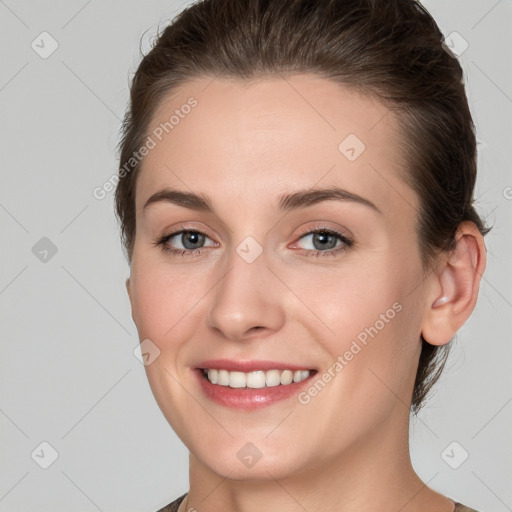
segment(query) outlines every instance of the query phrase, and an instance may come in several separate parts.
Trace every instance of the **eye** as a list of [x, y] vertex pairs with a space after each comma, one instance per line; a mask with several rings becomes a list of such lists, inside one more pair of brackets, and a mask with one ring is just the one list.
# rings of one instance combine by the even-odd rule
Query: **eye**
[[[204, 246], [205, 239], [209, 238], [207, 235], [197, 230], [187, 229], [181, 229], [183, 230], [173, 232], [164, 236], [155, 242], [154, 245], [160, 247], [163, 252], [167, 253], [178, 254], [183, 256], [192, 255], [198, 255], [202, 252], [201, 250]], [[173, 243], [178, 245], [177, 249], [170, 246], [172, 239], [177, 239]], [[210, 245], [217, 245], [214, 243]]]
[[313, 249], [306, 249], [306, 256], [312, 256], [316, 257], [321, 256], [335, 255], [342, 251], [346, 250], [353, 245], [353, 241], [345, 235], [331, 228], [318, 227], [317, 229], [307, 231], [301, 235], [301, 240], [309, 238], [309, 245], [313, 247]]
[[[187, 229], [183, 225], [181, 230], [173, 232], [162, 237], [154, 242], [155, 246], [160, 247], [163, 252], [184, 256], [197, 256], [202, 253], [201, 249], [205, 247], [205, 240], [210, 238], [206, 234], [195, 229]], [[346, 250], [353, 245], [353, 241], [345, 235], [331, 228], [319, 227], [315, 229], [306, 231], [301, 235], [300, 240], [310, 238], [309, 242], [312, 243], [313, 249], [304, 249], [306, 256], [320, 256], [335, 255], [340, 252]], [[171, 240], [176, 239], [173, 243], [182, 247], [172, 247]], [[214, 242], [209, 246], [214, 246], [219, 245]]]

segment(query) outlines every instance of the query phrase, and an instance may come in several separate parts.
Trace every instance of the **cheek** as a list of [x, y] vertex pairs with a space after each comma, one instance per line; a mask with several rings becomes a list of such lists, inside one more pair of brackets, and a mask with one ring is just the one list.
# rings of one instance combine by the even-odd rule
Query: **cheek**
[[344, 381], [351, 381], [354, 385], [346, 386], [345, 389], [366, 389], [366, 392], [386, 393], [386, 387], [378, 381], [380, 376], [392, 389], [406, 388], [415, 369], [415, 363], [418, 356], [421, 308], [416, 293], [410, 293], [421, 279], [421, 274], [415, 264], [404, 262], [399, 266], [393, 261], [384, 260], [370, 265], [351, 265], [350, 272], [338, 273], [319, 279], [304, 279], [303, 295], [308, 298], [308, 304], [322, 322], [311, 321], [309, 325], [332, 359], [340, 359], [343, 366]]
[[314, 312], [318, 312], [318, 317], [329, 329], [324, 331], [324, 335], [330, 331], [334, 339], [345, 339], [357, 336], [361, 332], [378, 322], [378, 326], [382, 329], [380, 317], [390, 310], [385, 320], [394, 318], [396, 312], [392, 305], [403, 300], [402, 281], [405, 275], [396, 272], [384, 261], [373, 261], [360, 261], [354, 264], [347, 264], [343, 269], [324, 272], [312, 271], [309, 275], [307, 270], [302, 272], [300, 276], [289, 275], [288, 280], [294, 279], [300, 287], [300, 295], [306, 298], [307, 305]]
[[132, 265], [131, 278], [134, 316], [140, 338], [149, 338], [159, 345], [164, 338], [172, 335], [181, 321], [193, 312], [193, 305], [198, 299], [194, 299], [198, 292], [201, 281], [197, 280], [198, 286], [194, 286], [189, 277], [180, 275], [179, 273], [162, 270], [158, 266], [149, 263], [142, 265]]

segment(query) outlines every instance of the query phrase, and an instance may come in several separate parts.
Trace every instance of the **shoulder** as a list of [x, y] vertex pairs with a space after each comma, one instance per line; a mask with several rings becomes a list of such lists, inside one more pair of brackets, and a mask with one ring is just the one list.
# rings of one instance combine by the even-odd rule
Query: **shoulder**
[[[181, 496], [169, 504], [162, 508], [157, 511], [158, 512], [177, 512], [179, 507], [179, 506], [186, 496], [188, 494], [186, 493]], [[465, 509], [462, 509], [462, 512], [465, 512]]]
[[479, 512], [474, 509], [468, 507], [460, 503], [456, 503], [455, 501], [455, 507], [454, 512]]

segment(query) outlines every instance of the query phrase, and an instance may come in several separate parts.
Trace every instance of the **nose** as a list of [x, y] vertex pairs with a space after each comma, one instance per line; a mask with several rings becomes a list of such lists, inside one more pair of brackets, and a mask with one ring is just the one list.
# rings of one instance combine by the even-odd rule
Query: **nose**
[[255, 261], [248, 263], [234, 250], [230, 256], [226, 271], [214, 291], [213, 301], [208, 314], [208, 322], [210, 327], [229, 340], [240, 341], [256, 336], [267, 335], [280, 329], [285, 321], [285, 313], [282, 295], [286, 290], [268, 267], [264, 252]]

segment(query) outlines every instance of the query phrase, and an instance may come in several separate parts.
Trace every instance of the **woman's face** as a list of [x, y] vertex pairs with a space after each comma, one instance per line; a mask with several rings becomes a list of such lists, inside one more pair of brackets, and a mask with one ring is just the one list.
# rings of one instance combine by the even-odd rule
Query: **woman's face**
[[[347, 457], [369, 456], [384, 445], [392, 452], [406, 440], [411, 395], [421, 346], [420, 335], [426, 311], [429, 281], [424, 278], [416, 233], [418, 198], [399, 176], [401, 169], [397, 156], [398, 132], [396, 120], [384, 106], [322, 78], [304, 74], [286, 78], [263, 78], [247, 82], [222, 78], [189, 81], [168, 97], [154, 116], [136, 192], [136, 235], [128, 289], [134, 318], [149, 364], [145, 367], [151, 388], [166, 419], [189, 449], [196, 464], [230, 478], [276, 479], [316, 468]], [[222, 380], [231, 377], [230, 386], [208, 383], [200, 369], [206, 367], [228, 370], [315, 369], [305, 381], [288, 384], [290, 371], [247, 374], [222, 372]], [[154, 195], [165, 189], [207, 198], [210, 208], [182, 196]], [[249, 379], [252, 386], [280, 383], [263, 388], [237, 389]], [[330, 197], [314, 191], [340, 189]], [[237, 369], [234, 363], [250, 363]]]

